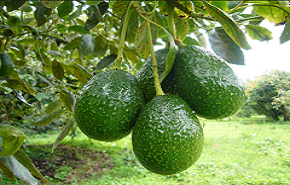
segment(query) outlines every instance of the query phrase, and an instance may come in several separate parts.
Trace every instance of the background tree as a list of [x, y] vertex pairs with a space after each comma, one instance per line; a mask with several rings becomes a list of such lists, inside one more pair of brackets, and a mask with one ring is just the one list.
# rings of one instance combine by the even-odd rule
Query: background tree
[[289, 121], [289, 109], [290, 101], [289, 103], [290, 93], [289, 94], [290, 86], [290, 73], [282, 71], [277, 70], [273, 70], [270, 72], [257, 77], [254, 81], [250, 81], [246, 86], [246, 91], [248, 95], [248, 103], [252, 109], [254, 109], [257, 114], [267, 115], [265, 116], [271, 117], [275, 120], [279, 120], [279, 116], [282, 115], [285, 121]]
[[[205, 48], [205, 34], [208, 34], [210, 43], [214, 51], [228, 62], [241, 65], [245, 63], [242, 49], [250, 49], [245, 34], [256, 40], [265, 41], [272, 39], [271, 31], [258, 25], [265, 20], [285, 28], [279, 40], [283, 43], [289, 41], [290, 11], [289, 2], [284, 1], [161, 1], [79, 1], [0, 1], [0, 47], [1, 59], [0, 72], [1, 120], [2, 124], [0, 128], [0, 167], [4, 175], [13, 179], [15, 175], [19, 178], [31, 184], [38, 182], [31, 174], [46, 181], [34, 167], [28, 157], [19, 149], [26, 136], [36, 133], [32, 130], [38, 130], [38, 126], [45, 126], [54, 125], [54, 128], [61, 128], [60, 133], [52, 148], [55, 148], [65, 136], [76, 129], [73, 114], [75, 97], [90, 78], [101, 70], [111, 68], [120, 68], [134, 73], [138, 71], [153, 51], [151, 42], [155, 45], [160, 45], [161, 40], [166, 43], [166, 47], [171, 50], [170, 55], [174, 56], [176, 46], [189, 45], [198, 45]], [[286, 91], [280, 91], [270, 96], [275, 98], [276, 106], [287, 99], [282, 98]], [[166, 69], [171, 69], [175, 57], [168, 57]], [[152, 40], [149, 40], [146, 31], [150, 26]], [[243, 12], [247, 8], [253, 8], [250, 13]], [[165, 70], [166, 74], [160, 75], [164, 78], [169, 71]], [[268, 86], [270, 92], [273, 86]]]

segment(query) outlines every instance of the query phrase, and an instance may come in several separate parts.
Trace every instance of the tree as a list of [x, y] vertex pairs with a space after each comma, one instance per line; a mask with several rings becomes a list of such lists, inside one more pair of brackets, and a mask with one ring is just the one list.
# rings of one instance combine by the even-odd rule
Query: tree
[[[153, 52], [153, 45], [160, 44], [160, 39], [166, 43], [166, 47], [170, 50], [165, 72], [161, 75], [164, 79], [172, 67], [177, 46], [188, 45], [197, 45], [206, 47], [204, 33], [208, 34], [210, 43], [214, 51], [229, 63], [244, 65], [244, 59], [242, 49], [250, 49], [245, 34], [256, 40], [265, 41], [272, 39], [271, 31], [258, 25], [265, 20], [284, 27], [280, 40], [281, 44], [289, 40], [290, 10], [288, 1], [161, 1], [79, 1], [0, 1], [0, 53], [5, 54], [5, 59], [1, 60], [2, 65], [12, 61], [15, 66], [10, 74], [1, 76], [0, 87], [1, 102], [1, 118], [3, 124], [0, 128], [1, 143], [0, 154], [0, 166], [5, 176], [14, 178], [13, 174], [19, 178], [31, 184], [36, 182], [32, 175], [23, 176], [23, 174], [32, 174], [45, 180], [33, 166], [24, 153], [18, 150], [24, 140], [24, 134], [16, 128], [33, 128], [54, 123], [63, 128], [53, 146], [54, 149], [69, 132], [75, 130], [75, 122], [73, 117], [74, 103], [76, 94], [90, 78], [101, 70], [112, 68], [123, 69], [134, 73], [140, 69], [144, 62]], [[277, 104], [285, 100], [282, 95], [289, 92], [280, 91], [275, 94]], [[22, 109], [23, 114], [17, 114], [18, 119], [14, 119], [15, 114], [21, 106], [31, 107], [29, 111]], [[245, 8], [252, 8], [251, 13], [244, 13]], [[29, 173], [19, 173], [16, 168], [21, 169]], [[13, 146], [7, 142], [13, 138]], [[8, 110], [2, 107], [14, 107]], [[13, 104], [9, 99], [13, 99]]]
[[271, 117], [275, 120], [279, 120], [279, 116], [282, 115], [285, 121], [289, 121], [289, 107], [290, 103], [289, 99], [290, 81], [290, 73], [282, 71], [277, 70], [273, 70], [268, 73], [262, 75], [258, 77], [253, 81], [251, 81], [246, 85], [247, 89], [246, 91], [248, 95], [250, 107], [252, 107], [256, 112], [256, 113], [265, 115]]

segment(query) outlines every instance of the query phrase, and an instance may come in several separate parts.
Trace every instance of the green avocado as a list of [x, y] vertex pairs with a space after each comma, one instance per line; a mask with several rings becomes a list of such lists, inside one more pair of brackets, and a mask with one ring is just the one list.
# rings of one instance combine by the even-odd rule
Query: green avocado
[[166, 95], [156, 97], [146, 104], [144, 108], [141, 111], [136, 121], [136, 123], [133, 129], [132, 138], [133, 150], [135, 155], [141, 164], [151, 172], [164, 175], [168, 175], [178, 173], [185, 170], [194, 164], [198, 159], [200, 157], [203, 150], [203, 144], [204, 140], [203, 129], [194, 113], [187, 103], [177, 95], [168, 94]]
[[91, 138], [102, 141], [116, 141], [128, 135], [133, 128], [136, 118], [144, 104], [144, 98], [141, 90], [138, 85], [137, 81], [133, 75], [125, 71], [119, 70], [108, 70], [99, 73], [92, 78], [83, 88], [80, 94], [76, 100], [74, 112], [75, 112], [75, 117], [77, 124], [82, 132]]
[[[149, 57], [145, 62], [145, 63], [136, 74], [136, 79], [138, 80], [140, 87], [142, 90], [144, 94], [145, 101], [146, 103], [148, 102], [156, 96], [155, 86], [154, 83], [153, 70], [151, 57]], [[174, 77], [173, 70], [171, 70], [171, 71], [167, 76], [162, 82], [161, 85], [164, 92], [165, 93], [170, 93], [172, 94], [174, 90]], [[158, 69], [158, 73], [159, 75], [163, 73], [165, 66], [164, 67], [164, 62], [168, 53], [168, 49], [161, 49], [155, 52], [157, 63]]]
[[222, 59], [216, 55], [197, 46], [191, 45], [188, 46], [180, 47], [175, 60], [174, 68], [176, 88], [179, 96], [187, 102], [197, 115], [209, 119], [225, 118], [232, 115], [237, 112], [244, 103], [246, 99], [243, 84], [237, 77], [229, 65]]
[[3, 77], [9, 76], [12, 72], [14, 67], [14, 65], [9, 55], [2, 53], [0, 53], [0, 76]]

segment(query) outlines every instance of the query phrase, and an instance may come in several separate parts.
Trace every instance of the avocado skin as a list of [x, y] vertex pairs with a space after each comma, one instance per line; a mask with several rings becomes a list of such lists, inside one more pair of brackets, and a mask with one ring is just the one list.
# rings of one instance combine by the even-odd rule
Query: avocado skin
[[246, 99], [243, 84], [235, 75], [230, 66], [222, 59], [216, 55], [199, 47], [192, 45], [181, 47], [180, 48], [175, 60], [174, 71], [176, 80], [175, 82], [177, 87], [176, 89], [180, 97], [184, 99], [196, 113], [199, 116], [209, 119], [225, 118], [232, 115], [238, 111], [244, 103]]
[[[141, 89], [142, 89], [146, 103], [153, 99], [156, 95], [156, 92], [154, 83], [153, 70], [151, 57], [149, 57], [145, 62], [144, 64], [139, 70], [135, 76], [139, 83]], [[155, 52], [157, 63], [158, 71], [158, 75], [161, 75], [165, 68], [164, 63], [169, 50], [167, 49], [161, 49]], [[162, 82], [161, 85], [164, 92], [164, 93], [168, 93], [172, 94], [174, 89], [174, 77], [173, 70], [171, 70], [171, 71], [167, 76]]]
[[203, 144], [204, 140], [203, 129], [194, 113], [186, 102], [176, 95], [170, 94], [156, 97], [146, 104], [137, 118], [136, 123], [133, 129], [132, 138], [133, 150], [140, 163], [147, 169], [152, 172], [163, 175], [168, 175], [177, 173], [185, 170], [194, 164], [200, 156], [203, 150]]
[[108, 70], [99, 73], [92, 78], [83, 88], [79, 96], [76, 100], [75, 109], [75, 119], [81, 131], [89, 137], [101, 141], [116, 141], [128, 135], [133, 128], [136, 118], [144, 104], [144, 98], [142, 92], [138, 86], [137, 81], [133, 75], [125, 71], [117, 70]]
[[0, 70], [0, 76], [4, 77], [8, 76], [12, 73], [14, 66], [14, 65], [9, 55], [8, 55], [4, 53], [0, 53], [0, 63], [1, 63], [0, 67], [1, 65]]

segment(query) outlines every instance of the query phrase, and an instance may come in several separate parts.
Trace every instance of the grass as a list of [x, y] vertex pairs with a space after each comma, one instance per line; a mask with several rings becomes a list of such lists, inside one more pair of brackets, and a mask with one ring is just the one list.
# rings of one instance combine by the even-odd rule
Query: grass
[[[203, 154], [197, 162], [189, 169], [181, 173], [168, 176], [163, 176], [151, 173], [139, 164], [132, 151], [131, 140], [130, 136], [114, 143], [105, 143], [87, 139], [84, 135], [80, 134], [74, 139], [67, 138], [61, 143], [70, 148], [73, 148], [79, 158], [84, 158], [84, 153], [78, 152], [81, 149], [88, 149], [89, 152], [97, 151], [108, 157], [100, 163], [102, 170], [96, 172], [91, 171], [89, 176], [79, 181], [77, 177], [71, 176], [72, 168], [65, 166], [57, 169], [55, 179], [50, 178], [50, 184], [62, 184], [66, 182], [77, 185], [115, 185], [168, 185], [172, 184], [183, 185], [201, 185], [205, 184], [214, 185], [241, 185], [245, 184], [260, 185], [283, 185], [290, 184], [290, 145], [289, 141], [290, 123], [278, 122], [274, 123], [261, 117], [255, 117], [243, 120], [233, 119], [227, 119], [219, 121], [200, 120], [204, 126], [205, 142]], [[43, 145], [53, 143], [57, 136], [55, 133], [31, 137], [28, 141], [32, 144], [40, 143]], [[97, 163], [102, 159], [93, 157], [77, 169], [77, 173], [81, 174], [85, 173], [89, 170], [88, 163]], [[39, 152], [31, 155], [43, 155], [43, 153]], [[108, 168], [108, 164], [113, 164], [113, 168]]]

